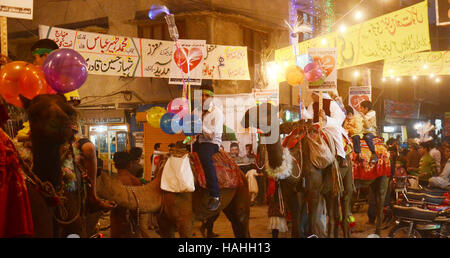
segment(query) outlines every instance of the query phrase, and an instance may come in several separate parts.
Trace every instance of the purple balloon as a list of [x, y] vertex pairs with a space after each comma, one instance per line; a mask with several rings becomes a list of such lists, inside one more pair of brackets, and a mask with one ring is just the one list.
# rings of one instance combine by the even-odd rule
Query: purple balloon
[[81, 87], [86, 80], [88, 74], [86, 61], [77, 51], [70, 49], [59, 49], [50, 53], [47, 57], [43, 65], [43, 70], [47, 83], [56, 91], [60, 93], [67, 93], [75, 90]]

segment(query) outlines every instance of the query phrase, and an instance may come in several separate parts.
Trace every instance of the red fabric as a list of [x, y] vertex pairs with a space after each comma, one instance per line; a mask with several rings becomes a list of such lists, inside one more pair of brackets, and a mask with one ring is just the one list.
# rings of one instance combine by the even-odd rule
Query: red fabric
[[365, 162], [357, 162], [355, 153], [352, 154], [353, 166], [353, 173], [354, 179], [365, 180], [371, 180], [381, 176], [390, 176], [391, 172], [391, 166], [389, 157], [389, 153], [380, 139], [376, 138], [375, 137], [374, 142], [376, 148], [377, 154], [379, 160], [375, 166], [370, 165], [370, 151], [365, 141], [361, 141], [361, 154], [366, 153], [369, 155], [361, 155]]
[[275, 180], [273, 178], [269, 177], [267, 178], [268, 180], [267, 190], [266, 197], [266, 201], [268, 201], [270, 196], [272, 196], [275, 192], [276, 189], [275, 184]]
[[[238, 166], [225, 151], [220, 151], [212, 156], [214, 165], [216, 169], [216, 173], [218, 181], [219, 188], [223, 189], [228, 188], [235, 188], [243, 185], [242, 172]], [[206, 180], [203, 168], [202, 168], [200, 160], [197, 153], [193, 152], [191, 158], [195, 167], [196, 175], [197, 180], [202, 188], [207, 188], [206, 184]]]
[[7, 237], [30, 236], [34, 234], [32, 217], [28, 194], [24, 178], [21, 173], [21, 169], [18, 159], [18, 153], [13, 144], [4, 131], [0, 127], [0, 237]]

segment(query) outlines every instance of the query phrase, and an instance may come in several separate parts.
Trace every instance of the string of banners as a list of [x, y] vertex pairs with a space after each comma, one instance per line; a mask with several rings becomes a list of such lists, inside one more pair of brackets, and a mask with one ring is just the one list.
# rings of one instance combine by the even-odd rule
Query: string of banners
[[173, 41], [169, 41], [119, 36], [79, 31], [54, 27], [39, 25], [39, 37], [53, 39], [60, 48], [71, 48], [80, 53], [86, 59], [89, 74], [120, 76], [166, 78], [182, 83], [182, 78], [190, 80], [191, 84], [199, 84], [202, 79], [225, 80], [250, 80], [247, 55], [247, 47], [239, 46], [230, 46], [206, 44], [205, 40], [179, 40], [179, 47], [182, 51], [176, 51], [176, 47]]

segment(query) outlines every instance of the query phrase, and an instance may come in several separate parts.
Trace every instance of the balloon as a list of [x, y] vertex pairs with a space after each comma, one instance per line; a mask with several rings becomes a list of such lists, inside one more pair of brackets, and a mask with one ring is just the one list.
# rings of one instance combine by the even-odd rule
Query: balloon
[[4, 65], [0, 72], [0, 93], [5, 99], [9, 103], [19, 107], [23, 107], [19, 95], [20, 94], [29, 99], [33, 98], [37, 95], [47, 93], [47, 83], [44, 75], [40, 67], [34, 65], [23, 61], [16, 61]]
[[151, 126], [155, 128], [160, 128], [160, 122], [161, 118], [166, 112], [167, 111], [163, 108], [158, 106], [154, 106], [147, 111], [147, 115], [146, 116], [147, 120], [150, 125]]
[[47, 57], [43, 65], [43, 70], [47, 81], [54, 90], [60, 93], [67, 93], [75, 90], [81, 87], [86, 80], [88, 74], [86, 61], [79, 53], [71, 49], [59, 49], [50, 53]]
[[323, 74], [322, 70], [319, 64], [318, 64], [314, 62], [306, 65], [304, 70], [306, 79], [310, 82], [314, 82], [318, 81], [322, 78]]
[[184, 117], [182, 123], [183, 121], [182, 129], [183, 133], [187, 136], [192, 136], [198, 134], [202, 132], [202, 121], [200, 117], [196, 115], [192, 114]]
[[182, 122], [181, 118], [177, 115], [172, 113], [166, 113], [161, 117], [160, 126], [162, 130], [163, 131], [168, 134], [176, 134], [181, 132]]
[[304, 69], [307, 64], [314, 62], [313, 58], [308, 54], [303, 54], [298, 56], [297, 57], [296, 64], [302, 69]]
[[301, 68], [295, 65], [292, 65], [288, 67], [287, 68], [285, 73], [286, 77], [286, 81], [292, 86], [296, 86], [300, 85], [303, 81], [305, 77], [305, 75]]
[[19, 97], [19, 91], [18, 82], [20, 75], [24, 68], [28, 63], [21, 61], [15, 61], [4, 65], [0, 71], [0, 93], [8, 103], [12, 104], [19, 107], [22, 107]]
[[31, 64], [29, 64], [24, 67], [24, 69], [18, 81], [19, 93], [28, 99], [32, 99], [36, 96], [42, 94], [47, 94], [47, 83], [43, 72], [41, 68]]
[[189, 108], [188, 101], [184, 98], [176, 98], [169, 102], [168, 106], [167, 107], [167, 112], [177, 114], [182, 118], [186, 115], [189, 114]]

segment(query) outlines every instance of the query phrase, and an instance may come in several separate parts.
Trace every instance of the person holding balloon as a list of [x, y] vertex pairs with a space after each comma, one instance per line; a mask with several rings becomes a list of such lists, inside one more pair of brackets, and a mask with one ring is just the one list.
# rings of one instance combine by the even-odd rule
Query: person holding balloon
[[328, 93], [322, 93], [323, 97], [323, 109], [319, 109], [319, 92], [313, 92], [312, 97], [313, 101], [305, 112], [305, 118], [309, 119], [313, 119], [314, 124], [319, 122], [319, 115], [323, 120], [323, 130], [328, 132], [332, 137], [335, 144], [336, 152], [340, 168], [344, 168], [348, 167], [346, 160], [346, 153], [344, 149], [343, 136], [347, 134], [346, 130], [342, 126], [343, 123], [346, 117], [344, 113], [341, 109], [337, 102], [332, 99]]

